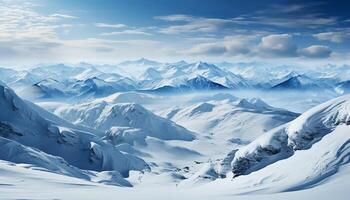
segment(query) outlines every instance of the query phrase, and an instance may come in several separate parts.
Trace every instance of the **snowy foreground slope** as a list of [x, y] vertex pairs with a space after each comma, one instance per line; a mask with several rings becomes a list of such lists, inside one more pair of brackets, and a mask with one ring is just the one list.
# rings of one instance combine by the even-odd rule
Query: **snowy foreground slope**
[[[267, 200], [275, 199], [282, 200], [309, 199], [327, 200], [331, 198], [339, 200], [347, 200], [349, 195], [348, 188], [350, 187], [349, 178], [350, 169], [347, 168], [333, 176], [332, 180], [327, 181], [315, 187], [309, 189], [296, 191], [278, 193], [260, 194], [248, 194], [240, 195], [232, 193], [234, 190], [226, 185], [217, 183], [217, 187], [203, 188], [205, 187], [196, 188], [164, 187], [160, 185], [156, 187], [144, 188], [140, 188], [136, 187], [131, 189], [127, 189], [123, 188], [98, 184], [78, 179], [42, 171], [27, 169], [25, 167], [2, 161], [0, 161], [0, 179], [1, 183], [0, 192], [0, 199], [73, 199], [71, 200], [82, 199], [91, 200], [103, 198], [109, 199], [113, 199], [117, 197], [123, 199], [137, 200], [141, 198], [146, 200], [163, 199], [175, 200], [180, 199], [188, 200], [193, 199], [207, 199], [224, 200], [228, 199], [232, 200], [254, 200], [258, 199]], [[226, 190], [217, 190], [223, 188]]]

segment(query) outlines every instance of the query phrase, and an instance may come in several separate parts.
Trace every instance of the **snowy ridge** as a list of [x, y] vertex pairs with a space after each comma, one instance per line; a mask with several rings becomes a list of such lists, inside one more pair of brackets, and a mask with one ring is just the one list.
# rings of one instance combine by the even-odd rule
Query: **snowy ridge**
[[88, 103], [60, 108], [55, 111], [56, 114], [77, 124], [80, 124], [100, 130], [106, 131], [115, 126], [138, 128], [146, 132], [148, 136], [166, 140], [186, 140], [188, 141], [196, 139], [193, 133], [178, 125], [168, 120], [158, 116], [147, 110], [139, 104], [130, 103], [118, 104], [111, 104], [111, 105], [104, 101], [98, 101], [96, 102]]
[[[61, 157], [66, 160], [69, 164], [82, 169], [98, 171], [111, 170], [119, 171], [126, 178], [130, 170], [140, 170], [149, 169], [148, 165], [141, 159], [131, 155], [123, 154], [111, 145], [103, 141], [98, 137], [63, 120], [55, 120], [59, 118], [44, 110], [39, 108], [33, 104], [29, 105], [21, 99], [10, 89], [1, 83], [0, 88], [0, 107], [2, 111], [0, 115], [0, 128], [1, 126], [0, 136], [12, 140], [16, 141], [23, 145], [35, 148], [52, 155]], [[20, 145], [14, 145], [14, 149], [19, 149], [24, 148]], [[7, 154], [3, 155], [5, 159]]]
[[292, 156], [295, 151], [309, 149], [326, 135], [332, 132], [337, 126], [343, 125], [349, 125], [350, 121], [350, 95], [346, 96], [340, 97], [327, 102], [315, 107], [304, 113], [296, 119], [286, 125], [283, 125], [270, 131], [254, 141], [250, 144], [238, 150], [235, 155], [231, 165], [234, 176], [237, 176], [251, 173], [279, 160]]
[[199, 101], [204, 103], [195, 103], [193, 105], [182, 108], [177, 107], [173, 109], [160, 113], [163, 116], [174, 121], [179, 124], [195, 132], [209, 134], [213, 137], [217, 137], [222, 141], [235, 141], [236, 138], [240, 138], [243, 141], [251, 141], [265, 132], [265, 131], [290, 121], [296, 118], [298, 114], [281, 109], [275, 108], [270, 106], [261, 100], [256, 98], [248, 99], [240, 99], [228, 94], [220, 93], [207, 99], [199, 99]]

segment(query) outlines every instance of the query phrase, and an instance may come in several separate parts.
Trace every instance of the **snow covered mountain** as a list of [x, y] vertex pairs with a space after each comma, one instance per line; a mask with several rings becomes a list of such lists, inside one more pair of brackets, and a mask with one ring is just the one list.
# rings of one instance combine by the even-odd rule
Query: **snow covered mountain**
[[28, 86], [32, 85], [44, 79], [43, 76], [37, 75], [29, 71], [23, 70], [25, 71], [19, 71], [15, 73], [11, 76], [7, 78], [6, 83], [8, 85], [11, 87], [18, 88], [24, 88]]
[[140, 66], [153, 67], [161, 65], [162, 64], [156, 61], [151, 60], [144, 58], [139, 58], [141, 59], [130, 61], [125, 61], [118, 64], [120, 66]]
[[140, 76], [141, 84], [143, 88], [153, 89], [153, 90], [161, 88], [177, 88], [181, 87], [186, 88], [186, 87], [196, 89], [202, 89], [200, 86], [192, 87], [196, 82], [204, 81], [209, 83], [209, 81], [211, 85], [216, 84], [218, 85], [213, 88], [215, 89], [220, 85], [227, 88], [249, 88], [250, 84], [241, 77], [223, 69], [221, 69], [215, 65], [202, 62], [193, 63], [189, 64], [182, 62], [178, 63], [170, 64], [163, 65], [155, 69], [151, 68], [147, 69], [144, 74]]
[[63, 81], [71, 78], [84, 72], [85, 68], [82, 67], [72, 66], [60, 63], [61, 64], [47, 65], [41, 65], [37, 66], [32, 69], [29, 70], [31, 73], [44, 78], [49, 78], [54, 79], [59, 81]]
[[119, 172], [122, 176], [127, 177], [130, 170], [142, 170], [149, 169], [148, 165], [141, 159], [134, 156], [122, 153], [112, 146], [96, 136], [94, 132], [87, 132], [89, 129], [80, 128], [52, 114], [29, 102], [23, 100], [16, 95], [12, 90], [2, 83], [0, 84], [0, 107], [1, 111], [0, 118], [0, 132], [2, 147], [0, 158], [19, 163], [25, 163], [37, 165], [49, 169], [54, 169], [54, 171], [64, 171], [64, 174], [76, 174], [77, 168], [85, 170], [101, 171], [112, 170]]
[[114, 127], [129, 127], [141, 129], [149, 136], [164, 140], [181, 140], [190, 141], [195, 139], [195, 135], [191, 132], [167, 119], [157, 116], [140, 105], [131, 103], [119, 104], [109, 104], [104, 101], [95, 101], [95, 102], [80, 104], [81, 105], [64, 106], [57, 109], [55, 113], [63, 118], [78, 124], [93, 128], [98, 130], [107, 131]]
[[27, 95], [25, 96], [32, 96], [38, 98], [55, 98], [59, 97], [60, 98], [68, 96], [70, 92], [66, 91], [68, 87], [64, 84], [54, 79], [49, 78], [38, 82], [38, 83], [33, 84], [31, 87], [27, 88], [24, 89]]
[[221, 90], [230, 89], [222, 85], [209, 80], [209, 79], [199, 76], [194, 78], [187, 80], [179, 85], [175, 86], [163, 86], [155, 89], [147, 90], [143, 90], [147, 92], [166, 93], [186, 92], [193, 91], [204, 91], [217, 90]]
[[91, 78], [89, 78], [81, 81], [79, 80], [75, 82], [70, 85], [71, 90], [75, 92], [77, 97], [96, 97], [107, 96], [116, 92], [134, 90], [134, 86], [127, 83], [122, 82], [116, 81], [118, 82], [108, 82], [102, 79], [95, 77]]
[[272, 87], [273, 90], [286, 90], [284, 89], [291, 90], [318, 90], [323, 88], [315, 81], [305, 75], [295, 75], [297, 76], [293, 76], [286, 80]]
[[[96, 65], [85, 63], [74, 65], [44, 65], [26, 70], [0, 69], [0, 78], [7, 83], [0, 83], [0, 179], [7, 181], [2, 189], [12, 192], [10, 185], [26, 188], [30, 191], [36, 186], [50, 187], [63, 191], [74, 188], [91, 192], [99, 189], [127, 197], [135, 193], [158, 194], [158, 190], [163, 192], [162, 199], [171, 192], [184, 192], [183, 198], [190, 198], [194, 194], [206, 194], [224, 198], [234, 195], [253, 194], [252, 198], [261, 197], [260, 192], [269, 195], [290, 195], [283, 192], [298, 191], [305, 189], [325, 190], [330, 186], [347, 188], [349, 173], [349, 130], [350, 96], [339, 97], [304, 112], [312, 106], [348, 92], [348, 82], [338, 74], [347, 67], [328, 68], [330, 73], [304, 70], [289, 66], [265, 67], [254, 70], [252, 63], [238, 67], [224, 62], [225, 67], [202, 62], [190, 63], [183, 61], [172, 63], [160, 63], [144, 59], [113, 65]], [[122, 190], [102, 184], [131, 187], [135, 189]], [[9, 83], [22, 93], [16, 93], [5, 84]], [[33, 99], [21, 92], [28, 91]], [[53, 112], [49, 112], [38, 106], [39, 105]], [[303, 114], [290, 112], [286, 108]], [[32, 103], [22, 99], [32, 99]]]
[[288, 123], [284, 124], [265, 133], [249, 144], [233, 150], [223, 159], [212, 161], [208, 161], [200, 170], [187, 180], [182, 183], [185, 188], [192, 184], [205, 183], [210, 183], [199, 187], [203, 191], [209, 189], [215, 190], [219, 193], [243, 194], [250, 193], [258, 194], [263, 193], [294, 191], [313, 188], [317, 188], [328, 183], [335, 183], [341, 180], [343, 176], [348, 177], [350, 148], [349, 144], [350, 138], [348, 134], [350, 122], [350, 96], [346, 95], [329, 101], [313, 108], [304, 113], [294, 120]]
[[[350, 139], [348, 135], [350, 120], [350, 96], [346, 95], [329, 101], [313, 108], [309, 110], [291, 122], [274, 129], [266, 133], [248, 145], [237, 150], [231, 157], [231, 170], [234, 177], [245, 175], [254, 177], [256, 173], [250, 175], [246, 175], [262, 169], [260, 175], [264, 172], [275, 167], [280, 166], [279, 170], [275, 171], [273, 177], [277, 177], [284, 173], [283, 178], [277, 181], [285, 182], [287, 178], [295, 176], [288, 185], [283, 185], [283, 187], [294, 189], [313, 185], [330, 176], [336, 173], [342, 165], [345, 165], [349, 159], [349, 143]], [[290, 170], [290, 166], [301, 168], [303, 170]], [[302, 162], [307, 160], [308, 163], [302, 164], [297, 162]], [[265, 175], [267, 177], [271, 172]]]
[[239, 99], [231, 95], [220, 93], [213, 96], [209, 99], [204, 99], [200, 100], [200, 103], [194, 103], [193, 105], [184, 107], [176, 107], [172, 109], [160, 112], [161, 115], [193, 131], [204, 134], [208, 134], [224, 143], [228, 143], [231, 144], [237, 142], [248, 143], [264, 133], [264, 132], [294, 119], [299, 115], [286, 110], [275, 108], [268, 105], [260, 99]]

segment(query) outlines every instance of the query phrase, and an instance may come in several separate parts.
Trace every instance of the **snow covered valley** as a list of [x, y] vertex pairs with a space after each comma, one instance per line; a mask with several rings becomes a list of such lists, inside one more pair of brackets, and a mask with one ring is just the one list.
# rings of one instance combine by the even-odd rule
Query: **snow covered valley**
[[[320, 199], [348, 199], [350, 183], [350, 97], [345, 90], [339, 91], [339, 83], [330, 84], [311, 74], [312, 78], [306, 77], [305, 73], [284, 72], [274, 80], [262, 80], [259, 85], [242, 74], [238, 75], [228, 70], [204, 62], [163, 64], [147, 61], [155, 67], [144, 66], [147, 60], [129, 62], [139, 67], [139, 73], [128, 76], [120, 70], [123, 66], [106, 70], [91, 66], [67, 66], [62, 64], [35, 68], [19, 72], [7, 70], [8, 76], [1, 77], [0, 90], [0, 199], [98, 199], [102, 196], [107, 199], [117, 198], [128, 199]], [[262, 88], [267, 82], [271, 85]]]

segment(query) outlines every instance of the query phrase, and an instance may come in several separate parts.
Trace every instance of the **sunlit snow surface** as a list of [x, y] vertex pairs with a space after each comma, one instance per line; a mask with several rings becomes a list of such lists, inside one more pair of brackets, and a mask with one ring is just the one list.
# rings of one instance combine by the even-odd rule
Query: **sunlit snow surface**
[[[95, 199], [102, 198], [141, 199], [328, 199], [348, 199], [349, 177], [350, 133], [350, 96], [344, 94], [347, 87], [344, 76], [336, 75], [340, 80], [334, 84], [320, 80], [323, 75], [281, 71], [272, 78], [263, 78], [249, 70], [245, 71], [234, 67], [225, 69], [204, 62], [163, 64], [145, 60], [121, 63], [121, 67], [108, 71], [108, 65], [98, 69], [94, 67], [70, 67], [62, 64], [36, 68], [26, 71], [15, 72], [1, 69], [7, 76], [1, 77], [0, 92], [0, 199]], [[267, 89], [256, 86], [257, 82], [266, 87], [266, 82], [271, 85]], [[130, 66], [139, 66], [138, 70], [129, 73]]]

